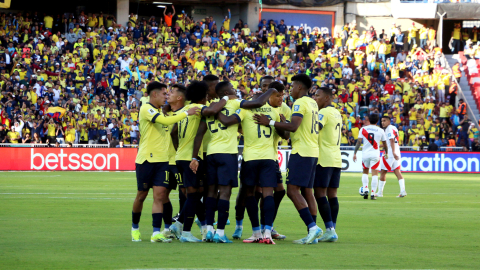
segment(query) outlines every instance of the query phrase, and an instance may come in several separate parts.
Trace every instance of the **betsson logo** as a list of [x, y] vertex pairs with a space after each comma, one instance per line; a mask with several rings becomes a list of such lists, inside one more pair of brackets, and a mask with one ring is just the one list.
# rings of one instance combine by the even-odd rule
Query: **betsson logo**
[[[106, 156], [100, 152], [94, 156], [88, 153], [85, 153], [81, 155], [74, 153], [66, 154], [61, 148], [59, 153], [50, 153], [45, 156], [40, 153], [35, 153], [33, 147], [31, 150], [30, 169], [41, 170], [45, 169], [52, 170], [58, 169], [59, 170], [77, 170], [81, 168], [84, 170], [91, 170], [93, 167], [97, 170], [109, 169], [118, 170], [119, 168], [119, 158], [117, 154], [107, 154]], [[114, 168], [110, 167], [114, 164]]]

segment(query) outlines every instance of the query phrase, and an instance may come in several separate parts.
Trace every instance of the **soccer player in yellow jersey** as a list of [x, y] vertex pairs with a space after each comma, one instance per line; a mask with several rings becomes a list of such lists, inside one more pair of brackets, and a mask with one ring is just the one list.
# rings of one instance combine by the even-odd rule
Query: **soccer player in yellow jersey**
[[[242, 185], [245, 190], [246, 196], [245, 202], [252, 226], [253, 233], [251, 237], [242, 241], [246, 243], [259, 243], [274, 244], [272, 237], [272, 229], [275, 212], [275, 204], [273, 196], [273, 190], [277, 185], [276, 173], [277, 169], [277, 165], [275, 161], [277, 153], [273, 145], [275, 130], [268, 126], [263, 126], [256, 124], [253, 115], [260, 113], [264, 115], [269, 119], [276, 121], [280, 121], [280, 116], [272, 106], [265, 104], [262, 107], [250, 110], [244, 109], [239, 109], [232, 115], [228, 117], [220, 113], [218, 116], [220, 122], [226, 126], [237, 124], [241, 124], [245, 141], [244, 146], [243, 157], [244, 163], [242, 163], [241, 176]], [[265, 217], [265, 233], [262, 235], [258, 217], [258, 204], [255, 195], [255, 186], [260, 187], [264, 198], [263, 210]], [[257, 98], [262, 94], [258, 93], [254, 95], [253, 99]], [[285, 132], [279, 131], [283, 134]]]
[[335, 229], [339, 207], [337, 195], [337, 190], [339, 186], [342, 163], [340, 148], [341, 133], [342, 127], [342, 117], [338, 111], [331, 105], [332, 99], [332, 90], [323, 86], [316, 92], [314, 97], [320, 110], [318, 119], [319, 121], [319, 135], [318, 139], [319, 149], [319, 154], [318, 163], [316, 167], [314, 187], [314, 192], [318, 207], [319, 212], [324, 222], [326, 229], [326, 233], [317, 241], [328, 242], [336, 242], [338, 239]]
[[[187, 199], [177, 222], [171, 227], [171, 231], [179, 238], [181, 242], [202, 242], [191, 234], [191, 229], [195, 213], [202, 225], [202, 234], [205, 239], [207, 230], [205, 220], [205, 209], [201, 201], [203, 190], [203, 177], [202, 173], [195, 174], [190, 168], [190, 164], [193, 158], [200, 163], [204, 162], [200, 158], [192, 157], [194, 142], [202, 117], [211, 116], [215, 115], [226, 105], [226, 99], [223, 99], [216, 103], [212, 104], [209, 107], [205, 106], [207, 98], [208, 85], [204, 82], [192, 81], [185, 91], [180, 87], [174, 88], [169, 96], [177, 96], [182, 95], [184, 99], [192, 102], [180, 109], [179, 113], [186, 111], [192, 108], [197, 107], [201, 109], [201, 115], [191, 115], [177, 123], [173, 128], [171, 135], [173, 142], [177, 150], [175, 160], [182, 177], [183, 184], [187, 193]], [[199, 156], [203, 156], [200, 151]]]
[[166, 193], [168, 184], [168, 133], [164, 127], [181, 120], [189, 115], [193, 115], [199, 112], [199, 108], [193, 108], [186, 112], [172, 117], [167, 117], [158, 109], [165, 104], [166, 96], [166, 85], [156, 82], [152, 82], [147, 87], [147, 92], [150, 97], [150, 102], [142, 106], [139, 117], [141, 138], [140, 139], [139, 148], [136, 159], [137, 193], [133, 206], [132, 215], [132, 241], [141, 241], [141, 236], [138, 228], [143, 204], [148, 194], [150, 188], [153, 188], [153, 199], [152, 216], [153, 234], [151, 238], [151, 242], [171, 242], [171, 239], [167, 239], [160, 231], [163, 214], [163, 203], [167, 195]]
[[[295, 240], [294, 243], [301, 244], [310, 244], [323, 232], [316, 224], [309, 209], [309, 205], [314, 205], [315, 201], [312, 192], [313, 184], [315, 177], [315, 169], [318, 159], [318, 105], [312, 98], [308, 97], [308, 92], [312, 86], [312, 81], [308, 75], [304, 74], [298, 74], [292, 78], [292, 88], [291, 97], [296, 100], [294, 104], [291, 119], [289, 123], [277, 122], [269, 119], [265, 116], [259, 115], [254, 116], [258, 124], [275, 127], [277, 129], [291, 132], [290, 135], [292, 139], [292, 150], [287, 170], [287, 195], [291, 199], [305, 224], [309, 230], [307, 237], [299, 240]], [[301, 187], [305, 189], [304, 198], [300, 192]]]
[[[274, 78], [271, 76], [265, 76], [260, 79], [261, 92], [265, 93], [272, 87], [278, 91], [270, 96], [269, 103], [276, 111], [286, 119], [290, 119], [291, 114], [291, 110], [283, 101], [283, 96], [285, 87], [280, 82], [274, 82]], [[246, 195], [245, 190], [241, 185], [237, 197], [235, 211], [236, 209], [236, 226], [234, 234], [231, 236], [235, 239], [240, 239], [243, 231], [243, 221], [245, 209], [245, 203]], [[277, 162], [277, 185], [274, 189], [274, 194], [275, 210], [274, 221], [281, 202], [286, 193], [283, 184], [282, 174], [278, 165], [278, 160]], [[273, 239], [284, 239], [287, 237], [279, 233], [274, 229], [272, 229], [271, 235]], [[265, 227], [264, 220], [263, 208], [261, 208], [260, 216], [261, 228], [263, 232]], [[258, 186], [256, 197], [260, 199], [260, 204], [263, 205], [263, 198], [261, 195], [261, 190]], [[275, 134], [274, 146], [277, 150], [280, 138], [276, 132]], [[276, 160], [279, 158], [276, 155]]]
[[[207, 234], [206, 241], [220, 243], [232, 243], [224, 234], [224, 229], [228, 219], [231, 191], [232, 187], [238, 187], [237, 133], [238, 129], [238, 124], [232, 125], [226, 128], [215, 116], [210, 116], [200, 123], [194, 145], [193, 154], [193, 158], [190, 166], [195, 173], [199, 167], [198, 157], [199, 151], [203, 137], [206, 131], [210, 132], [211, 138], [207, 148], [207, 179], [208, 189], [207, 196], [204, 201], [206, 210]], [[274, 90], [272, 89], [268, 91], [254, 101], [250, 101], [228, 98], [235, 96], [235, 92], [231, 84], [227, 81], [218, 83], [215, 89], [217, 94], [220, 99], [228, 100], [225, 106], [222, 110], [222, 113], [228, 116], [232, 114], [237, 110], [241, 108], [258, 108], [264, 105]], [[218, 209], [218, 220], [216, 234], [214, 235], [213, 225], [216, 205]], [[217, 195], [219, 196], [217, 203]]]

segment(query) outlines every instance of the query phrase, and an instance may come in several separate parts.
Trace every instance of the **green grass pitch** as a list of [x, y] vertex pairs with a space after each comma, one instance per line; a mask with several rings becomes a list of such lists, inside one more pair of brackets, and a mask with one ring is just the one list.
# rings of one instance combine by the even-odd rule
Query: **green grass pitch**
[[[277, 230], [288, 237], [285, 241], [276, 241], [277, 245], [245, 244], [238, 240], [231, 244], [197, 243], [151, 243], [151, 198], [146, 200], [140, 225], [143, 242], [132, 242], [130, 237], [131, 219], [131, 209], [136, 187], [135, 174], [131, 172], [0, 172], [0, 269], [134, 269], [171, 268], [276, 269], [325, 269], [329, 268], [412, 269], [480, 269], [480, 226], [480, 176], [475, 174], [404, 174], [408, 196], [402, 199], [396, 198], [399, 190], [394, 174], [388, 174], [384, 197], [375, 201], [365, 200], [357, 193], [361, 183], [361, 174], [343, 174], [339, 191], [340, 210], [337, 228], [339, 239], [338, 243], [322, 243], [306, 246], [293, 244], [292, 240], [306, 236], [306, 229], [288, 197], [283, 200], [275, 225]], [[226, 227], [226, 232], [230, 239], [235, 225], [235, 188], [231, 200], [230, 218], [232, 225]], [[247, 217], [244, 223], [244, 239], [252, 234], [250, 223]], [[173, 190], [172, 199], [175, 214], [178, 210], [178, 193]], [[194, 223], [192, 231], [199, 237], [199, 229]], [[324, 229], [320, 216], [317, 223]]]

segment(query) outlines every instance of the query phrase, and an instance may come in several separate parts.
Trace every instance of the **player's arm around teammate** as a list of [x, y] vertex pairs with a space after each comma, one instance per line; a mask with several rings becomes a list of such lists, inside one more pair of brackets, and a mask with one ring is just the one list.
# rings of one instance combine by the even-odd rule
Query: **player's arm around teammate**
[[197, 108], [193, 108], [182, 114], [169, 117], [166, 116], [158, 109], [165, 104], [166, 96], [166, 85], [156, 82], [152, 82], [147, 87], [147, 92], [150, 97], [150, 102], [142, 106], [139, 117], [140, 121], [140, 128], [141, 136], [139, 146], [139, 150], [136, 158], [137, 194], [133, 204], [132, 215], [132, 241], [141, 241], [141, 236], [138, 227], [144, 201], [148, 194], [150, 188], [153, 188], [153, 197], [152, 216], [153, 234], [151, 238], [151, 242], [169, 242], [160, 231], [162, 223], [163, 211], [163, 202], [167, 196], [168, 174], [168, 147], [169, 145], [168, 134], [164, 126], [172, 124], [185, 118], [189, 115], [197, 114], [200, 110]]
[[[292, 92], [291, 96], [296, 100], [293, 106], [293, 111], [290, 123], [277, 122], [269, 119], [264, 115], [256, 114], [254, 118], [257, 124], [274, 127], [277, 129], [291, 132], [292, 140], [292, 152], [287, 170], [287, 194], [294, 204], [300, 216], [309, 230], [307, 237], [299, 240], [295, 240], [294, 243], [303, 244], [310, 244], [322, 233], [321, 229], [317, 226], [311, 213], [307, 201], [312, 203], [309, 197], [313, 197], [312, 189], [315, 176], [315, 169], [318, 159], [318, 106], [312, 98], [308, 97], [308, 93], [313, 84], [311, 80], [306, 74], [300, 74], [292, 77]], [[306, 198], [300, 192], [301, 187], [305, 189]]]

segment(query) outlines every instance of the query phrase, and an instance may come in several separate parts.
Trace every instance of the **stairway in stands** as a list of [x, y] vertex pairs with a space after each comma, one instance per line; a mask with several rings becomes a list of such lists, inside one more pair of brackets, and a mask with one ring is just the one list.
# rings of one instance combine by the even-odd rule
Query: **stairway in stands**
[[[477, 105], [475, 101], [469, 84], [468, 85], [467, 77], [464, 71], [462, 71], [462, 78], [460, 84], [459, 84], [462, 92], [463, 92], [465, 98], [464, 99], [468, 106], [472, 111], [468, 113], [470, 118], [471, 119], [472, 119], [477, 123], [480, 116], [480, 114]], [[450, 68], [458, 62], [460, 62], [460, 67], [463, 67], [462, 63], [458, 59], [458, 58], [453, 55], [445, 55], [445, 57], [447, 61]], [[460, 95], [457, 95], [458, 99], [461, 99]]]

